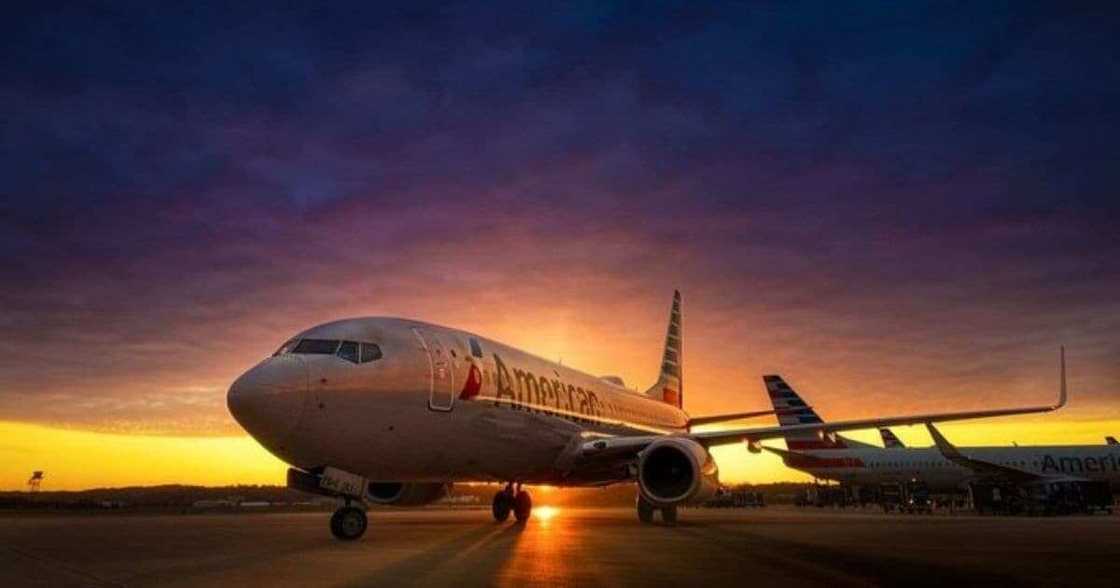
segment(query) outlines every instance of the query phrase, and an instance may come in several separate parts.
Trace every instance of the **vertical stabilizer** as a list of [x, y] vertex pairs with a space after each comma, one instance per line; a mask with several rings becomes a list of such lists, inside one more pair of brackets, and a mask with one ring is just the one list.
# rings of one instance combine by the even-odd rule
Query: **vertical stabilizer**
[[671, 309], [658, 380], [653, 386], [646, 391], [646, 395], [677, 407], [683, 407], [682, 350], [681, 294], [675, 290]]
[[[778, 375], [764, 375], [763, 379], [773, 407], [776, 412], [780, 426], [811, 424], [819, 424], [824, 422], [818, 414]], [[837, 435], [823, 438], [812, 432], [788, 433], [785, 438], [788, 449], [792, 451], [815, 450], [831, 450], [870, 447], [870, 445]]]

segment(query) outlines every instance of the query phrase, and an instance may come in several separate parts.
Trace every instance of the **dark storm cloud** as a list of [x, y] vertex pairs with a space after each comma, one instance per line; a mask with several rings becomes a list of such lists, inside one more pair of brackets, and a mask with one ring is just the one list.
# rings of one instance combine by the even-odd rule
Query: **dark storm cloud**
[[[635, 304], [655, 309], [674, 285], [693, 300], [690, 335], [747, 339], [690, 359], [691, 381], [718, 388], [728, 375], [797, 367], [828, 382], [863, 373], [869, 388], [892, 390], [920, 377], [934, 383], [1030, 379], [1042, 371], [1014, 366], [1065, 343], [1079, 347], [1098, 414], [1116, 414], [1120, 222], [1116, 164], [1120, 75], [1115, 65], [1117, 11], [1090, 4], [743, 4], [715, 6], [589, 2], [568, 7], [454, 3], [393, 10], [370, 4], [308, 8], [125, 5], [38, 10], [9, 18], [0, 55], [3, 163], [0, 233], [1, 417], [88, 423], [153, 422], [211, 431], [223, 419], [221, 390], [233, 375], [296, 329], [350, 313], [406, 314], [483, 329], [510, 307], [532, 322], [533, 303], [581, 328], [620, 328], [600, 306]], [[619, 342], [658, 337], [654, 318]]]

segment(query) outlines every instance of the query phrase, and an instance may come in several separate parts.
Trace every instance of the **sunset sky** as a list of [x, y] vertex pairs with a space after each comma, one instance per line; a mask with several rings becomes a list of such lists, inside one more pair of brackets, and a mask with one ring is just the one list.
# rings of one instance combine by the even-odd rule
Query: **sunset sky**
[[[229, 383], [298, 330], [329, 320], [362, 315], [404, 316], [471, 330], [595, 374], [617, 374], [639, 389], [654, 381], [673, 288], [683, 291], [685, 409], [694, 414], [767, 408], [760, 375], [779, 372], [828, 419], [1048, 402], [1056, 396], [1058, 347], [1068, 347], [1072, 403], [1062, 413], [944, 427], [960, 443], [1097, 443], [1120, 430], [1120, 77], [1117, 8], [1073, 3], [758, 3], [718, 8], [681, 1], [648, 6], [592, 1], [553, 10], [514, 1], [389, 10], [371, 2], [286, 9], [141, 3], [16, 13], [5, 19], [0, 64], [0, 146], [0, 489], [21, 489], [32, 469], [47, 469], [46, 489], [157, 483], [283, 483], [283, 466], [243, 433], [225, 410]], [[732, 447], [717, 454], [727, 481], [801, 479], [775, 461]], [[920, 427], [896, 431], [909, 443], [930, 444]]]

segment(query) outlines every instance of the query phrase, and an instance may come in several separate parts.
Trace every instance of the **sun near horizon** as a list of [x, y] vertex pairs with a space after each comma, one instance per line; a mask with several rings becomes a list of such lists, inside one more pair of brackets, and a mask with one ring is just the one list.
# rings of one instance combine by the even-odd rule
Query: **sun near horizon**
[[[46, 471], [42, 490], [82, 490], [98, 488], [175, 484], [213, 486], [240, 485], [284, 485], [287, 466], [246, 435], [230, 436], [184, 436], [125, 434], [77, 430], [14, 422], [0, 421], [0, 491], [25, 491], [27, 480], [34, 469]], [[1043, 419], [1011, 419], [979, 425], [946, 424], [940, 427], [953, 442], [959, 445], [1103, 444], [1105, 436], [1120, 431], [1120, 421], [1061, 422], [1059, 414]], [[778, 458], [767, 453], [751, 455], [742, 445], [714, 448], [713, 453], [720, 468], [721, 481], [728, 484], [808, 481], [810, 477], [783, 466]], [[932, 445], [922, 427], [898, 427], [894, 431], [909, 446]], [[878, 434], [874, 431], [860, 431], [846, 436], [878, 444]], [[783, 448], [781, 440], [764, 443]]]

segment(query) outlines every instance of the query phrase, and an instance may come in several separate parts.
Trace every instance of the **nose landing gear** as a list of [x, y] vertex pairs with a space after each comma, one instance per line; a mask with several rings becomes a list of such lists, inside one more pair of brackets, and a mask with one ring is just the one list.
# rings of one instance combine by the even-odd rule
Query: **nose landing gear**
[[368, 524], [367, 516], [363, 509], [353, 506], [347, 501], [346, 505], [335, 511], [330, 520], [330, 530], [335, 537], [344, 541], [352, 541], [361, 537], [366, 531]]
[[522, 489], [520, 483], [515, 486], [511, 481], [504, 489], [499, 491], [494, 495], [492, 505], [492, 513], [496, 521], [500, 523], [507, 520], [512, 511], [518, 523], [524, 523], [530, 518], [532, 507], [531, 495], [526, 491]]
[[655, 508], [651, 503], [646, 500], [639, 494], [636, 500], [636, 507], [638, 518], [641, 523], [648, 524], [653, 522]]
[[673, 506], [658, 508], [656, 507], [639, 494], [636, 500], [636, 510], [640, 522], [644, 524], [649, 524], [653, 523], [654, 515], [657, 510], [661, 511], [662, 522], [666, 525], [671, 526], [676, 524], [677, 520], [677, 507]]
[[510, 490], [507, 486], [507, 489], [500, 490], [494, 495], [492, 503], [492, 513], [495, 521], [500, 523], [505, 522], [508, 518], [512, 509], [513, 503], [513, 498]]

